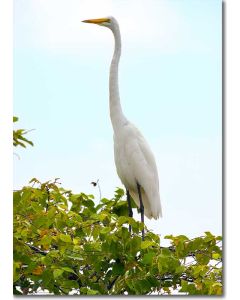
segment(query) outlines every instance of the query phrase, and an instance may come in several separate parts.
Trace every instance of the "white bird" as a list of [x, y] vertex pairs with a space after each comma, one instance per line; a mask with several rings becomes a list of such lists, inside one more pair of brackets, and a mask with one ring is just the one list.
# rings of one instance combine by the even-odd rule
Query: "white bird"
[[[125, 187], [127, 192], [127, 198], [129, 209], [129, 216], [132, 216], [132, 211], [130, 199], [130, 194], [136, 204], [140, 208], [141, 216], [141, 220], [144, 224], [144, 215], [150, 219], [152, 218], [157, 219], [162, 216], [162, 212], [159, 191], [159, 181], [157, 168], [153, 153], [140, 131], [131, 123], [127, 119], [123, 113], [120, 101], [118, 82], [118, 68], [121, 52], [121, 37], [118, 23], [114, 17], [107, 17], [105, 18], [84, 20], [82, 22], [95, 24], [109, 28], [113, 33], [115, 41], [115, 48], [110, 68], [109, 85], [109, 96], [110, 116], [114, 133], [114, 155], [117, 172], [118, 175]], [[142, 231], [142, 239], [144, 239], [144, 231]], [[131, 231], [131, 227], [129, 225], [129, 231]]]

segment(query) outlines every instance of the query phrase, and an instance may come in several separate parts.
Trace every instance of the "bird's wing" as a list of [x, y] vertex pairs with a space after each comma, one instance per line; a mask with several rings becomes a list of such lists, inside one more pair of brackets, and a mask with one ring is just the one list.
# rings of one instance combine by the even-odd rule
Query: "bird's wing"
[[129, 139], [125, 145], [126, 149], [126, 155], [133, 170], [134, 174], [140, 185], [144, 186], [145, 184], [150, 186], [154, 186], [158, 188], [158, 175], [156, 163], [152, 152], [148, 144], [144, 138], [139, 130], [132, 124], [132, 129], [133, 133], [129, 135]]
[[144, 191], [146, 196], [145, 198], [148, 203], [146, 203], [151, 213], [155, 218], [162, 215], [161, 210], [161, 206], [159, 192], [159, 184], [157, 168], [154, 156], [148, 144], [140, 132], [132, 123], [130, 129], [128, 133], [128, 138], [126, 138], [126, 142], [125, 146], [126, 156], [128, 163], [135, 178], [138, 183], [140, 184]]

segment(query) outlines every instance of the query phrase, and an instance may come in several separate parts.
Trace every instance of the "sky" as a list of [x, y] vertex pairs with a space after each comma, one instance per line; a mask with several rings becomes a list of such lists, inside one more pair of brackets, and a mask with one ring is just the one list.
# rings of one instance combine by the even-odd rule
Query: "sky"
[[103, 1], [63, 0], [14, 0], [14, 114], [20, 118], [18, 128], [35, 129], [26, 136], [34, 142], [34, 148], [15, 149], [14, 164], [14, 189], [21, 188], [34, 176], [43, 181], [59, 177], [63, 186], [76, 192], [83, 192], [95, 195], [98, 202], [100, 192], [89, 183], [98, 179], [103, 197], [112, 197], [116, 187], [122, 186], [115, 169], [113, 154], [113, 135], [108, 108], [108, 77], [113, 47], [112, 33], [106, 28], [83, 23], [81, 20], [112, 15], [119, 21], [122, 38], [122, 53], [119, 72], [121, 102], [125, 114], [142, 132], [150, 145], [155, 156], [159, 172], [160, 192], [163, 209], [163, 218], [156, 221], [145, 220], [148, 227], [163, 236], [167, 234], [183, 234], [193, 237], [207, 231], [211, 231], [215, 234], [221, 234], [222, 226], [221, 214], [222, 206], [222, 161], [221, 154], [222, 133], [221, 129], [222, 97], [221, 15], [222, 3], [218, 0], [150, 0], [140, 1], [108, 0]]

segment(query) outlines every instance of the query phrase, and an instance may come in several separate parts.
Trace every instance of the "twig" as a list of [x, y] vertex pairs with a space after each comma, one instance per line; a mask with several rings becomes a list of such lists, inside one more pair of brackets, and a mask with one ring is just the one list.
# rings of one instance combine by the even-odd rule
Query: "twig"
[[45, 256], [49, 253], [47, 252], [46, 252], [30, 244], [26, 243], [24, 244], [26, 245], [31, 248], [31, 249], [35, 251], [35, 253], [38, 253]]
[[99, 183], [99, 179], [95, 182], [91, 182], [91, 183], [94, 187], [97, 186], [98, 187], [100, 200], [102, 199], [101, 189]]
[[216, 268], [218, 264], [222, 263], [222, 259], [221, 259], [213, 266], [211, 266], [205, 276], [206, 277]]
[[113, 281], [107, 286], [108, 290], [110, 290], [112, 288], [119, 276], [118, 274]]
[[68, 293], [64, 292], [61, 287], [55, 284], [53, 285], [60, 290], [64, 295], [68, 295]]
[[35, 129], [29, 129], [31, 130], [26, 130], [21, 134], [26, 134], [32, 131], [37, 130]]
[[46, 213], [48, 210], [50, 199], [50, 193], [49, 188], [50, 187], [46, 186], [47, 198], [46, 209]]

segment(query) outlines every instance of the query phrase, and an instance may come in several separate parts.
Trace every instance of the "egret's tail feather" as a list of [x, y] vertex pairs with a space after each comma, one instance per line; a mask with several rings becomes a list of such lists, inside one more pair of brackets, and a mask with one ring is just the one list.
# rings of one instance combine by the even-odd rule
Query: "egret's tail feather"
[[[144, 210], [144, 215], [149, 219], [153, 219], [151, 218], [157, 219], [160, 217], [162, 217], [161, 207], [156, 209], [150, 205], [150, 201], [149, 201], [147, 196], [144, 190], [141, 187], [142, 202], [143, 200]], [[129, 190], [130, 194], [137, 206], [140, 207], [140, 203], [138, 193], [134, 192], [136, 191]]]

